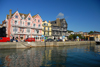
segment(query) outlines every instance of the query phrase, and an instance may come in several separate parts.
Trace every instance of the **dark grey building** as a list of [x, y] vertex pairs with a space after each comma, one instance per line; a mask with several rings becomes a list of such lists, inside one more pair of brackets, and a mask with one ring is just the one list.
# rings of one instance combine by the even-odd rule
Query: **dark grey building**
[[62, 19], [57, 18], [55, 21], [50, 21], [52, 22], [48, 21], [53, 25], [51, 26], [52, 30], [52, 34], [53, 38], [59, 39], [58, 38], [62, 39], [62, 36], [65, 36], [67, 39], [66, 31], [67, 33], [67, 27], [68, 25], [65, 19], [64, 18]]

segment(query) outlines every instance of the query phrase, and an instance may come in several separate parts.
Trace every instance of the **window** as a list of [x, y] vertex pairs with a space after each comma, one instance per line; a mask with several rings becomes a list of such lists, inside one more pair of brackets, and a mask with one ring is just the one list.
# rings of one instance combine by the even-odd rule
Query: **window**
[[44, 34], [45, 36], [45, 31]]
[[46, 23], [43, 24], [46, 25]]
[[28, 18], [28, 20], [31, 20], [31, 18]]
[[2, 39], [1, 37], [0, 40]]
[[45, 31], [45, 26], [44, 29]]
[[24, 19], [24, 17], [21, 18]]
[[16, 16], [15, 14], [15, 18], [18, 18], [17, 14]]
[[37, 26], [40, 27], [40, 24]]
[[20, 25], [22, 25], [22, 21], [20, 21]]
[[36, 30], [36, 33], [39, 33], [39, 30]]
[[33, 24], [33, 27], [35, 27], [35, 24]]
[[40, 22], [40, 20], [37, 21]]
[[17, 21], [15, 19], [15, 24], [17, 24]]
[[48, 30], [49, 32], [49, 27]]
[[24, 26], [24, 21], [23, 24]]
[[15, 27], [13, 27], [13, 32], [17, 32], [18, 29]]
[[36, 18], [34, 21], [36, 22]]
[[49, 31], [48, 34], [49, 36]]
[[27, 32], [30, 33], [30, 29], [27, 29]]
[[30, 26], [30, 22], [28, 22], [28, 26]]
[[20, 31], [22, 31], [22, 28], [20, 28]]

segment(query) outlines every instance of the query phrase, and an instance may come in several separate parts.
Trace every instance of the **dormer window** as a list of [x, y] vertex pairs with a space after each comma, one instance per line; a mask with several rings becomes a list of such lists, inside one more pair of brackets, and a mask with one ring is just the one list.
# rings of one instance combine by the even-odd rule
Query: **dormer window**
[[15, 18], [18, 18], [18, 15], [15, 15]]
[[24, 19], [24, 17], [21, 18]]
[[31, 18], [28, 18], [28, 20], [31, 20]]

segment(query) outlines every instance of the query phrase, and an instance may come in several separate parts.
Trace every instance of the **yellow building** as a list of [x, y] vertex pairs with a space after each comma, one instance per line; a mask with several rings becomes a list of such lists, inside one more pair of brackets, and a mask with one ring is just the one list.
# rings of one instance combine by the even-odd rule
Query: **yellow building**
[[100, 41], [100, 32], [98, 33], [93, 33], [88, 36], [93, 37], [94, 37], [95, 42], [96, 41]]
[[52, 34], [52, 30], [50, 20], [49, 23], [47, 21], [43, 21], [42, 24], [42, 35], [43, 35], [47, 38], [45, 39], [50, 38], [51, 38]]

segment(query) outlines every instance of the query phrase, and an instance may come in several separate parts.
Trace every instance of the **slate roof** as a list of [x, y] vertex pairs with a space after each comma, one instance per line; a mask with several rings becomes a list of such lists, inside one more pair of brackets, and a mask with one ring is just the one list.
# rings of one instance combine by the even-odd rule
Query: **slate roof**
[[[51, 21], [50, 23], [54, 26], [58, 26], [57, 23], [56, 19], [55, 21]], [[64, 18], [62, 19], [60, 19], [60, 21], [59, 25], [61, 26], [61, 23], [64, 22], [62, 21], [66, 19]], [[66, 24], [68, 23], [66, 22], [65, 20]]]
[[[24, 15], [25, 16], [25, 20], [26, 18], [29, 14], [18, 13], [20, 14], [20, 16]], [[9, 19], [9, 15], [7, 13], [7, 19]], [[37, 14], [33, 16], [31, 17], [34, 18]], [[16, 12], [11, 15], [12, 17]]]

